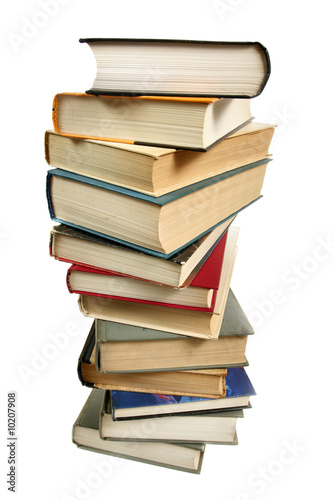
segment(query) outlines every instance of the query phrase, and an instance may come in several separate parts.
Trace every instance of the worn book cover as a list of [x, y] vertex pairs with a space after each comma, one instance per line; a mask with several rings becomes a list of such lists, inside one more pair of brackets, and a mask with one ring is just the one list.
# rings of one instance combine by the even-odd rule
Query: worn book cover
[[101, 439], [99, 435], [100, 415], [102, 407], [104, 395], [104, 391], [97, 389], [93, 389], [73, 426], [73, 443], [82, 449], [98, 453], [110, 455], [117, 457], [165, 467], [182, 471], [190, 472], [200, 474], [205, 447], [205, 443], [192, 445], [179, 443], [147, 443], [143, 442], [139, 443], [121, 442], [123, 441], [112, 442]]

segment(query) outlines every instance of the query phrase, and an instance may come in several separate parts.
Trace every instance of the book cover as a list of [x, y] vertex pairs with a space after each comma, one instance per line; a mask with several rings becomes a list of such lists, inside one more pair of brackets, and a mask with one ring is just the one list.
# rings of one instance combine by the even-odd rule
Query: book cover
[[112, 442], [101, 439], [99, 435], [100, 415], [102, 408], [104, 396], [104, 391], [97, 389], [92, 389], [87, 400], [73, 426], [72, 435], [72, 441], [77, 447], [85, 450], [131, 460], [142, 462], [147, 464], [160, 466], [187, 472], [199, 474], [201, 470], [205, 447], [204, 443], [192, 444], [156, 443], [134, 443], [118, 441]]

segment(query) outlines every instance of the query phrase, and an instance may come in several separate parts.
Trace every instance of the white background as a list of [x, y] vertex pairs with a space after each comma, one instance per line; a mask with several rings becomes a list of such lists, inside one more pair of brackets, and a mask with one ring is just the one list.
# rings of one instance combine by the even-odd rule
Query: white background
[[[8, 391], [17, 391], [18, 475], [16, 498], [52, 499], [58, 500], [119, 498], [158, 499], [177, 498], [233, 500], [328, 497], [331, 486], [331, 465], [328, 457], [332, 444], [332, 368], [332, 287], [333, 237], [331, 209], [332, 181], [331, 129], [332, 111], [332, 49], [330, 5], [328, 1], [200, 0], [141, 0], [105, 1], [54, 0], [46, 15], [41, 0], [6, 2], [2, 9], [1, 32], [1, 218], [0, 227], [2, 356], [1, 393], [1, 487], [6, 494], [7, 453], [6, 440]], [[77, 379], [76, 364], [91, 322], [79, 313], [75, 298], [66, 291], [65, 279], [66, 265], [48, 257], [48, 239], [51, 226], [45, 195], [46, 165], [43, 146], [44, 130], [52, 127], [51, 110], [54, 93], [65, 91], [84, 91], [91, 86], [95, 73], [94, 59], [88, 47], [78, 43], [78, 38], [103, 36], [213, 40], [259, 40], [269, 49], [272, 63], [271, 77], [262, 95], [252, 101], [252, 111], [257, 120], [279, 125], [271, 146], [274, 161], [269, 165], [261, 200], [238, 217], [237, 223], [241, 228], [238, 253], [232, 284], [235, 293], [256, 329], [256, 335], [249, 339], [247, 354], [250, 362], [248, 372], [257, 391], [252, 407], [238, 424], [239, 447], [207, 446], [202, 473], [198, 476], [127, 461], [110, 459], [77, 449], [71, 442], [71, 427], [89, 392]], [[96, 467], [111, 463], [106, 478], [96, 476]], [[57, 348], [53, 339], [59, 331], [68, 344]]]

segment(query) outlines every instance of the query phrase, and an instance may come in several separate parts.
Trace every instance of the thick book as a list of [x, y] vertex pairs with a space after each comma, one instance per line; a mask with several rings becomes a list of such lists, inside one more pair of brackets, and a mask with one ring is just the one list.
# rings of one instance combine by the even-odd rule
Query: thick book
[[236, 429], [236, 424], [238, 419], [243, 417], [243, 409], [208, 413], [188, 414], [184, 413], [179, 415], [152, 417], [148, 419], [113, 420], [112, 415], [112, 411], [109, 391], [104, 392], [104, 401], [102, 407], [100, 425], [100, 438], [108, 440], [151, 441], [180, 442], [186, 442], [193, 443], [202, 442], [216, 444], [237, 444]]
[[274, 132], [274, 125], [251, 122], [219, 143], [204, 154], [196, 151], [180, 150], [94, 140], [71, 138], [58, 134], [52, 130], [45, 131], [45, 154], [46, 160], [51, 166], [144, 193], [153, 196], [159, 196], [183, 187], [260, 160], [266, 158], [269, 153], [268, 149]]
[[227, 231], [187, 288], [176, 289], [144, 280], [77, 265], [73, 265], [68, 269], [66, 280], [68, 288], [71, 293], [76, 293], [132, 301], [142, 303], [147, 303], [198, 310], [213, 311], [220, 279], [227, 236]]
[[90, 451], [145, 463], [198, 474], [200, 474], [205, 447], [205, 444], [192, 444], [157, 442], [148, 442], [110, 441], [104, 440], [100, 438], [99, 430], [100, 418], [104, 396], [104, 391], [96, 389], [92, 389], [86, 402], [73, 426], [72, 436], [73, 442], [79, 448]]
[[248, 336], [255, 333], [233, 292], [230, 288], [223, 316], [219, 337], [214, 341], [208, 341], [131, 325], [101, 320], [95, 320], [95, 364], [97, 371], [101, 374], [109, 373], [162, 371], [169, 370], [192, 370], [227, 367], [232, 365], [246, 363], [245, 351]]
[[157, 198], [146, 195], [58, 169], [49, 171], [47, 177], [47, 196], [50, 215], [53, 220], [126, 244], [145, 252], [151, 252], [157, 256], [161, 255], [170, 256], [232, 217], [255, 201], [260, 198], [268, 160], [264, 160], [241, 168]]
[[79, 42], [88, 44], [95, 57], [97, 69], [92, 88], [86, 92], [94, 94], [163, 95], [238, 97], [250, 98], [260, 94], [265, 86], [270, 74], [270, 61], [267, 49], [260, 42], [242, 42], [154, 39], [97, 38], [82, 38]]
[[89, 317], [122, 323], [189, 336], [207, 339], [214, 339], [218, 337], [229, 290], [237, 249], [237, 241], [239, 228], [231, 227], [228, 231], [227, 241], [223, 261], [222, 271], [220, 275], [219, 287], [217, 291], [214, 308], [211, 312], [170, 307], [159, 305], [134, 302], [87, 295], [79, 295], [78, 305], [83, 315]]
[[49, 171], [47, 177], [47, 196], [50, 215], [53, 220], [126, 243], [134, 245], [142, 250], [147, 249], [167, 255], [179, 250], [234, 215], [239, 211], [260, 197], [265, 175], [268, 159], [260, 161], [159, 197], [150, 196], [59, 169]]
[[[139, 392], [201, 397], [212, 398], [220, 398], [225, 397], [226, 393], [225, 378], [227, 374], [227, 368], [222, 366], [214, 369], [205, 368], [194, 370], [188, 370], [151, 371], [101, 374], [97, 372], [95, 364], [96, 360], [95, 337], [95, 321], [91, 328], [79, 357], [77, 370], [79, 379], [83, 385], [93, 388], [98, 388], [108, 390], [117, 390]], [[245, 366], [249, 363], [246, 361], [232, 366]]]
[[250, 397], [256, 394], [252, 384], [244, 369], [239, 367], [227, 369], [227, 375], [225, 379], [226, 387], [226, 397], [215, 399], [171, 395], [142, 393], [123, 391], [111, 391], [110, 395], [112, 420], [117, 420], [148, 417], [155, 416], [167, 416], [194, 413], [200, 413], [227, 410], [233, 408], [241, 409], [250, 407]]
[[53, 121], [54, 129], [57, 133], [68, 137], [99, 140], [160, 147], [201, 151], [206, 151], [248, 123], [253, 119], [250, 108], [250, 101], [246, 99], [231, 99], [203, 97], [140, 96], [136, 97], [120, 96], [97, 96], [81, 93], [60, 93], [55, 96], [53, 102]]
[[161, 393], [183, 396], [193, 396], [211, 398], [220, 398], [224, 397], [226, 392], [225, 385], [226, 369], [224, 368], [214, 370], [210, 369], [187, 371], [181, 371], [130, 373], [100, 374], [96, 371], [94, 350], [92, 350], [90, 358], [86, 360], [83, 356], [88, 352], [85, 348], [78, 364], [78, 374], [82, 385], [93, 388], [138, 392]]
[[189, 285], [211, 253], [224, 235], [226, 231], [236, 217], [232, 217], [213, 230], [169, 257], [152, 255], [111, 240], [77, 229], [61, 224], [52, 228], [50, 235], [49, 254], [59, 260], [79, 265], [139, 278], [177, 288], [185, 287]]

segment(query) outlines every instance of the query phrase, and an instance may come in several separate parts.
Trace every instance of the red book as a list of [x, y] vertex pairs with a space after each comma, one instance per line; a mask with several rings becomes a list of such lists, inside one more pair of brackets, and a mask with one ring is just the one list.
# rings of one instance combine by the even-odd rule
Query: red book
[[227, 238], [227, 231], [187, 288], [178, 289], [137, 278], [79, 265], [72, 265], [67, 272], [67, 285], [70, 292], [107, 298], [182, 308], [212, 312], [214, 309], [217, 291], [219, 284]]

